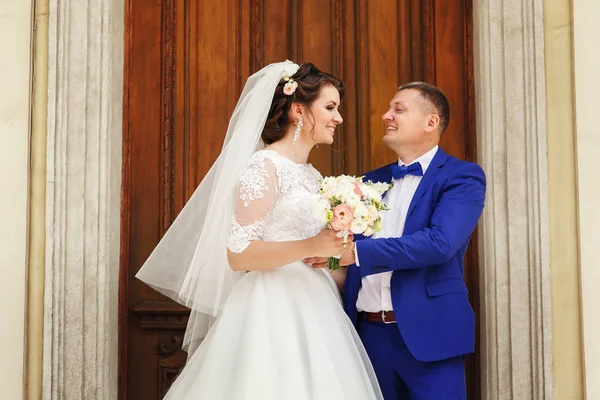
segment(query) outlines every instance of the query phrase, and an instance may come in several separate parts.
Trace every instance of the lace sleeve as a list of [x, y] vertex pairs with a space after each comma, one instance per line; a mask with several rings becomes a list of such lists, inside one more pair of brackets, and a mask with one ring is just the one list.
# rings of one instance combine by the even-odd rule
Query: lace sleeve
[[277, 178], [275, 166], [267, 158], [252, 160], [240, 179], [236, 202], [228, 239], [228, 249], [235, 253], [241, 253], [248, 247], [251, 241], [260, 239], [263, 231], [268, 221], [270, 213], [274, 203], [277, 190]]

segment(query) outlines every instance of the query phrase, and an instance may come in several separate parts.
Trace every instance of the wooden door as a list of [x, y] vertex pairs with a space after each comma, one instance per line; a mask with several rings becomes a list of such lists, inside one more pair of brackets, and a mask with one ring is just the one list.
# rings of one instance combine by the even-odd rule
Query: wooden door
[[[345, 122], [332, 147], [322, 146], [311, 155], [311, 161], [324, 175], [344, 173], [359, 174], [392, 161], [396, 157], [381, 141], [385, 126], [380, 118], [399, 84], [423, 79], [441, 87], [449, 97], [452, 113], [450, 126], [441, 144], [452, 155], [473, 160], [475, 156], [471, 39], [471, 0], [229, 0], [127, 0], [126, 7], [122, 223], [122, 253], [120, 269], [119, 386], [121, 399], [160, 399], [185, 363], [185, 354], [180, 348], [187, 317], [186, 309], [160, 295], [133, 277], [136, 273], [218, 155], [231, 113], [247, 77], [268, 63], [290, 59], [298, 63], [309, 61], [341, 78], [348, 88], [341, 108]], [[476, 242], [466, 256], [466, 273], [474, 307], [478, 307]], [[469, 394], [471, 399], [479, 398], [477, 356], [468, 361]]]

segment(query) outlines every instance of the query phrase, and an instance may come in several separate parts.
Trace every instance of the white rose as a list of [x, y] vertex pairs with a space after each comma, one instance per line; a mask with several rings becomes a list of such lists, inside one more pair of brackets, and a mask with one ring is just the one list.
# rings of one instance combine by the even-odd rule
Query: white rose
[[373, 228], [369, 227], [367, 227], [364, 232], [363, 235], [367, 237], [372, 236], [375, 232]]
[[[360, 218], [365, 219], [369, 216], [370, 212], [369, 207], [367, 207], [364, 203], [360, 202], [356, 205], [354, 212], [355, 218]], [[372, 207], [374, 206], [369, 206]]]
[[351, 231], [355, 234], [362, 234], [367, 229], [367, 225], [365, 221], [360, 218], [356, 218], [351, 225]]
[[363, 193], [363, 196], [368, 189], [368, 186], [363, 183], [359, 183], [358, 188], [359, 186], [359, 190]]
[[360, 202], [361, 198], [354, 192], [354, 188], [353, 186], [348, 188], [344, 188], [343, 192], [341, 193], [342, 197], [342, 201], [353, 207], [353, 208], [357, 206]]
[[352, 186], [354, 178], [350, 176], [346, 175], [340, 175], [335, 178], [338, 185], [340, 187]]
[[366, 197], [366, 198], [379, 202], [382, 200], [382, 196], [380, 192], [371, 186], [365, 186], [363, 193]]
[[382, 182], [378, 182], [376, 183], [375, 183], [371, 186], [380, 196], [388, 190], [389, 190], [390, 186], [390, 184]]
[[377, 208], [373, 205], [370, 205], [365, 207], [367, 211], [367, 215], [365, 215], [366, 220], [368, 224], [371, 224], [376, 220], [378, 216], [378, 212]]
[[325, 199], [317, 195], [314, 200], [313, 207], [313, 213], [316, 219], [324, 223], [327, 223], [327, 215], [331, 208], [329, 202]]
[[325, 180], [322, 185], [323, 194], [327, 197], [331, 197], [337, 195], [338, 187], [337, 182], [334, 181], [336, 180], [328, 179], [330, 180]]

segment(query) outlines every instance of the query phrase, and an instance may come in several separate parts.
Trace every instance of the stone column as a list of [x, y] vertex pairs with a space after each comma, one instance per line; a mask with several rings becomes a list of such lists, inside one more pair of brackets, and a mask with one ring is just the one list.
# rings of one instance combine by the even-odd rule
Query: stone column
[[482, 380], [482, 398], [487, 400], [552, 399], [552, 361], [548, 207], [543, 17], [543, 0], [479, 0], [474, 3], [475, 80], [476, 85], [478, 148], [479, 161], [486, 172], [488, 180], [487, 200], [480, 226], [480, 268]]
[[117, 399], [117, 336], [121, 166], [124, 5], [122, 0], [49, 0], [49, 53], [46, 228], [46, 279], [45, 290], [43, 399]]

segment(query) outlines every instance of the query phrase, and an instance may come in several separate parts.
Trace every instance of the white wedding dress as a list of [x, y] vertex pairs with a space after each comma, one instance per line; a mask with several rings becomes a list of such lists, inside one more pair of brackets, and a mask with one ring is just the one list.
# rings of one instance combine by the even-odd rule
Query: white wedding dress
[[[375, 375], [359, 337], [343, 310], [337, 288], [327, 270], [312, 268], [299, 261], [272, 270], [247, 272], [234, 287], [221, 314], [200, 346], [193, 354], [165, 398], [178, 400], [189, 399], [214, 400], [338, 400], [358, 400], [383, 399]], [[305, 239], [316, 235], [324, 226], [313, 217], [312, 200], [317, 191], [320, 175], [311, 165], [298, 164], [269, 150], [259, 150], [252, 156], [240, 182], [234, 217], [229, 236], [229, 250], [240, 253], [254, 240], [277, 242]]]

